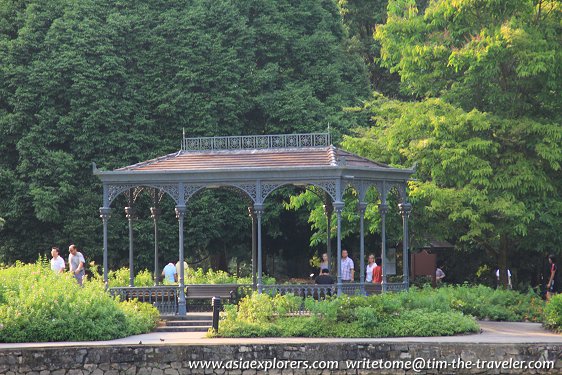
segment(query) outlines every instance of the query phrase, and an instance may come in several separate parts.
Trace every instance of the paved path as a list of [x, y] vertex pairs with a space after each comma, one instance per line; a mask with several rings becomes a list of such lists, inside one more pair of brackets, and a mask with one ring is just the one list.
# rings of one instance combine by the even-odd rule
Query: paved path
[[133, 336], [125, 338], [107, 341], [81, 342], [35, 343], [0, 344], [0, 349], [35, 347], [82, 346], [107, 346], [147, 344], [154, 345], [220, 345], [229, 344], [233, 345], [248, 344], [277, 344], [347, 342], [376, 343], [381, 342], [415, 342], [438, 343], [557, 343], [562, 344], [562, 335], [553, 333], [543, 329], [540, 323], [492, 322], [480, 321], [481, 333], [467, 335], [436, 337], [375, 338], [346, 339], [338, 338], [250, 338], [244, 339], [240, 338], [232, 339], [225, 338], [215, 339], [204, 338], [204, 333], [152, 333]]

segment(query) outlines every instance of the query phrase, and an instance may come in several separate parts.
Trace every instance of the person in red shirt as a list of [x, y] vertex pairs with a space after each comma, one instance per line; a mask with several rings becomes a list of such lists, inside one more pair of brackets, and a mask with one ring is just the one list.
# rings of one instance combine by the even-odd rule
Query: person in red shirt
[[372, 282], [376, 284], [381, 284], [382, 282], [382, 258], [378, 257], [377, 259], [376, 257], [376, 262], [377, 266], [375, 268], [374, 266], [373, 273]]

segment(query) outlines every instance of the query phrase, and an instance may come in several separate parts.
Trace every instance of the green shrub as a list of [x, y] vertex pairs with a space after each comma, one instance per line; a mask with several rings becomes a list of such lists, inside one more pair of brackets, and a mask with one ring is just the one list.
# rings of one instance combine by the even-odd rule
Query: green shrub
[[[314, 337], [373, 337], [450, 335], [467, 332], [476, 332], [479, 328], [474, 318], [483, 319], [519, 321], [524, 320], [541, 320], [544, 303], [532, 290], [525, 294], [508, 290], [498, 290], [483, 286], [447, 286], [437, 289], [426, 286], [420, 289], [415, 287], [406, 292], [396, 293], [387, 293], [366, 297], [345, 295], [318, 301], [310, 297], [304, 301], [305, 316], [291, 316], [302, 303], [301, 298], [290, 295], [273, 297], [254, 294], [243, 299], [237, 310], [235, 306], [230, 307], [220, 326], [222, 336], [237, 337], [237, 335], [250, 336], [266, 336], [270, 335]], [[561, 301], [557, 300], [549, 304], [546, 325], [551, 328], [560, 329]]]
[[238, 306], [238, 312], [237, 316], [239, 320], [245, 321], [249, 323], [266, 322], [272, 320], [275, 311], [273, 302], [273, 298], [266, 294], [253, 293], [241, 299]]
[[0, 285], [2, 285], [2, 299], [0, 303], [0, 321], [2, 325], [0, 332], [0, 342], [78, 341], [89, 340], [107, 340], [150, 331], [155, 327], [158, 313], [152, 306], [135, 302], [120, 302], [109, 295], [98, 280], [86, 281], [81, 288], [69, 273], [54, 275], [47, 262], [41, 260], [35, 264], [26, 265], [19, 263], [12, 267], [0, 269]]
[[526, 294], [511, 290], [495, 289], [483, 285], [473, 286], [464, 285], [460, 286], [450, 286], [439, 288], [433, 292], [438, 298], [442, 298], [442, 302], [448, 302], [450, 307], [454, 309], [473, 316], [480, 319], [519, 321], [540, 321], [542, 317], [542, 311], [544, 303], [538, 295], [531, 290]]
[[[243, 299], [238, 306], [230, 306], [226, 308], [219, 327], [221, 336], [230, 337], [288, 336], [293, 337], [369, 337], [449, 335], [467, 332], [474, 332], [478, 330], [478, 326], [473, 318], [452, 309], [446, 302], [435, 311], [420, 307], [416, 305], [430, 306], [434, 304], [426, 294], [430, 291], [424, 291], [422, 302], [416, 303], [412, 300], [410, 294], [421, 293], [419, 290], [405, 293], [390, 293], [368, 297], [352, 296], [331, 297], [321, 301], [317, 301], [309, 297], [303, 303], [308, 315], [291, 315], [302, 302], [302, 298], [291, 295], [271, 297], [265, 294], [260, 295], [256, 293]], [[218, 336], [215, 331], [210, 336]]]
[[551, 299], [546, 305], [544, 309], [544, 325], [548, 328], [554, 330], [558, 332], [562, 332], [562, 294], [555, 294]]
[[277, 314], [282, 315], [298, 312], [300, 309], [303, 302], [303, 298], [299, 296], [296, 296], [292, 294], [287, 294], [285, 295], [276, 295], [273, 299], [273, 306]]

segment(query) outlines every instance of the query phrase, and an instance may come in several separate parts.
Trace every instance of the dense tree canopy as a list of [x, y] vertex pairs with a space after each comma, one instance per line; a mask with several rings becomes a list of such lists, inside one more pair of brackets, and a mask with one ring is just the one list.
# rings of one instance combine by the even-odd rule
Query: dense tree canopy
[[562, 111], [561, 91], [562, 83], [562, 50], [560, 46], [562, 4], [556, 0], [441, 0], [431, 1], [425, 10], [420, 13], [416, 0], [390, 0], [388, 8], [388, 21], [377, 29], [376, 38], [381, 44], [381, 64], [400, 75], [404, 92], [421, 98], [439, 96], [468, 110], [475, 108], [508, 117], [531, 117], [543, 119], [560, 118]]
[[348, 138], [345, 143], [351, 150], [398, 165], [411, 165], [414, 161], [419, 163], [416, 179], [411, 185], [411, 196], [415, 203], [418, 240], [437, 238], [450, 239], [461, 247], [488, 251], [481, 261], [506, 269], [509, 256], [522, 272], [536, 267], [537, 263], [514, 260], [513, 255], [538, 257], [546, 252], [559, 251], [552, 246], [560, 242], [562, 162], [561, 91], [562, 87], [561, 8], [558, 1], [467, 1], [437, 0], [418, 8], [414, 0], [390, 0], [387, 22], [376, 29], [376, 38], [381, 44], [381, 65], [400, 75], [403, 93], [422, 100], [418, 102], [396, 102], [377, 96], [363, 107], [374, 125], [370, 129], [360, 130], [358, 138]]
[[[77, 241], [93, 258], [100, 255], [100, 221], [97, 215], [102, 190], [91, 172], [91, 161], [104, 168], [114, 168], [178, 150], [182, 127], [191, 136], [303, 132], [323, 130], [330, 123], [341, 130], [347, 126], [342, 120], [341, 107], [355, 103], [368, 92], [368, 79], [360, 58], [346, 52], [344, 32], [337, 6], [333, 1], [307, 0], [214, 1], [188, 0], [172, 3], [165, 1], [6, 1], [0, 1], [0, 186], [0, 216], [6, 220], [0, 244], [0, 257], [5, 261], [35, 258], [38, 251], [45, 251], [52, 245]], [[208, 194], [190, 209], [205, 217], [205, 225], [195, 222], [189, 224], [189, 247], [210, 250], [233, 242], [244, 243], [250, 229], [244, 203]], [[126, 248], [123, 214], [120, 208], [113, 213], [111, 243], [123, 256]], [[162, 225], [166, 251], [171, 254], [177, 249], [172, 209]], [[149, 250], [150, 221], [136, 222], [140, 250]], [[139, 202], [140, 207], [148, 211], [148, 202]]]
[[[330, 124], [337, 138], [359, 125], [354, 135], [344, 137], [343, 148], [394, 166], [419, 165], [409, 193], [414, 204], [412, 246], [425, 245], [429, 239], [446, 239], [456, 246], [458, 281], [475, 280], [477, 265], [508, 267], [530, 283], [537, 284], [544, 252], [560, 253], [562, 217], [562, 47], [562, 6], [558, 0], [231, 0], [136, 1], [0, 0], [0, 261], [30, 260], [53, 244], [80, 243], [92, 259], [101, 258], [100, 222], [96, 210], [100, 206], [101, 188], [91, 173], [91, 161], [108, 170], [178, 150], [182, 128], [191, 136], [305, 132], [323, 130]], [[213, 267], [225, 268], [229, 259], [248, 260], [250, 227], [245, 200], [227, 189], [201, 192], [189, 205], [185, 241], [190, 263], [210, 257]], [[302, 248], [325, 243], [326, 220], [320, 196], [310, 193], [288, 197], [300, 191], [288, 188], [274, 194], [266, 207], [264, 248], [266, 260], [275, 254], [288, 262], [309, 257], [313, 252]], [[142, 267], [151, 267], [152, 234], [148, 196], [141, 196], [137, 204], [140, 219], [135, 224], [137, 259]], [[124, 197], [119, 197], [110, 222], [111, 263], [116, 266], [127, 258], [126, 222], [123, 217]], [[177, 233], [172, 201], [164, 199], [161, 229], [163, 261], [176, 260]], [[343, 234], [346, 242], [357, 244], [356, 193], [346, 191]], [[377, 252], [379, 223], [376, 192], [369, 192], [366, 216], [370, 236], [366, 250]], [[388, 215], [389, 241], [399, 242], [400, 224], [398, 215]], [[376, 93], [366, 100], [370, 84]]]

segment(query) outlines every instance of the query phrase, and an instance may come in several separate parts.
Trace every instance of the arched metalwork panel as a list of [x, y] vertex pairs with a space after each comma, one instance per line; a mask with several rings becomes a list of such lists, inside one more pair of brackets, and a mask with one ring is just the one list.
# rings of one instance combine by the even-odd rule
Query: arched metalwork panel
[[177, 205], [179, 201], [179, 189], [178, 185], [172, 184], [165, 184], [161, 185], [155, 184], [143, 184], [139, 185], [135, 184], [108, 184], [107, 189], [108, 207], [110, 207], [112, 203], [119, 195], [127, 192], [133, 189], [138, 190], [133, 194], [138, 195], [142, 189], [146, 187], [156, 189], [165, 193], [173, 199]]
[[283, 186], [293, 185], [295, 186], [308, 185], [314, 186], [322, 190], [330, 196], [333, 202], [337, 201], [336, 196], [336, 181], [320, 180], [316, 181], [311, 181], [279, 182], [261, 182], [261, 203], [263, 203], [268, 196], [274, 191], [279, 188]]
[[234, 189], [242, 194], [252, 202], [252, 204], [256, 202], [256, 198], [257, 192], [256, 184], [240, 183], [221, 183], [220, 185], [208, 184], [185, 184], [184, 196], [184, 200], [186, 204], [192, 198], [203, 190], [205, 189], [217, 187], [224, 188], [229, 188]]

